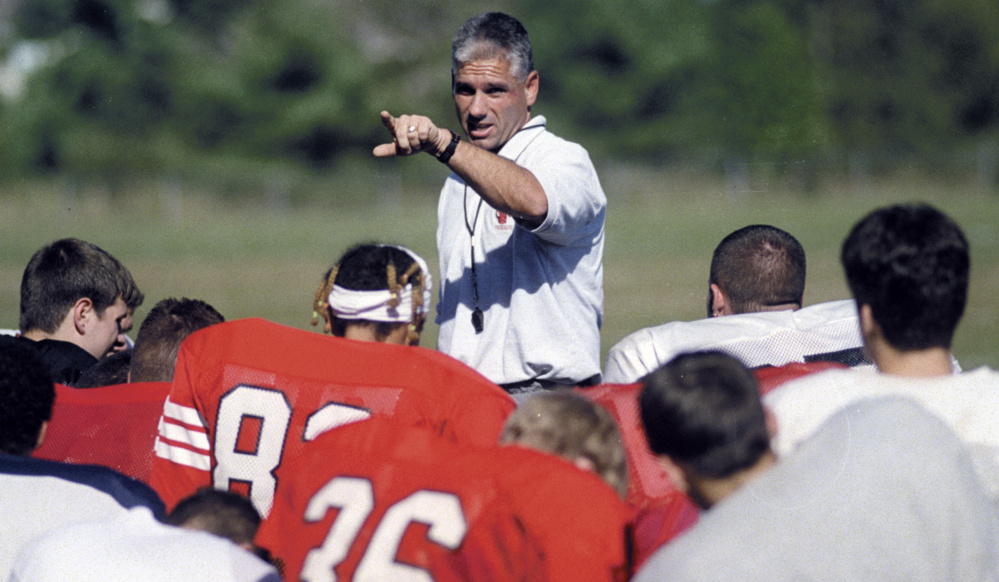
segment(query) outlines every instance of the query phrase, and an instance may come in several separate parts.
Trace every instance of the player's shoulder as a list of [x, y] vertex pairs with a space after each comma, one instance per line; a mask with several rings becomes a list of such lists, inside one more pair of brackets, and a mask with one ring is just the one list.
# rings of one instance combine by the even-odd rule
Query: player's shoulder
[[493, 465], [501, 480], [519, 500], [541, 510], [545, 508], [584, 508], [589, 515], [602, 515], [598, 519], [625, 520], [630, 516], [630, 509], [611, 487], [596, 473], [579, 468], [574, 464], [558, 456], [518, 445], [494, 446], [492, 455], [480, 457]]
[[853, 322], [857, 320], [857, 312], [855, 300], [850, 299], [834, 300], [805, 306], [793, 312], [793, 316], [798, 328], [807, 329], [818, 325], [843, 321]]
[[636, 402], [643, 388], [643, 384], [636, 382], [631, 383], [603, 383], [587, 387], [579, 387], [572, 390], [591, 401], [602, 405], [606, 407], [612, 407], [616, 404], [622, 402]]
[[113, 385], [82, 389], [56, 383], [56, 406], [75, 405], [118, 405], [126, 403], [136, 403], [156, 401], [162, 402], [170, 392], [171, 382], [139, 382]]
[[353, 352], [353, 345], [337, 346], [339, 338], [331, 338], [315, 332], [306, 331], [259, 318], [248, 318], [219, 323], [194, 332], [183, 341], [180, 356], [190, 358], [195, 356], [205, 359], [225, 359], [253, 361], [254, 358], [266, 357], [270, 355], [283, 356], [294, 354], [302, 354], [307, 357], [335, 356], [338, 352]]
[[631, 333], [612, 346], [608, 353], [604, 368], [604, 381], [612, 383], [622, 383], [633, 382], [654, 370], [660, 365], [660, 358], [657, 351], [655, 338], [656, 328], [643, 328]]
[[955, 382], [961, 382], [973, 385], [984, 386], [990, 387], [995, 386], [999, 387], [999, 372], [987, 366], [980, 366], [980, 367], [953, 375]]
[[124, 508], [130, 508], [138, 506], [146, 507], [159, 516], [164, 516], [164, 505], [158, 494], [146, 484], [103, 466], [73, 464], [34, 458], [0, 454], [0, 474], [58, 481], [64, 485], [59, 490], [71, 491], [82, 499], [94, 495], [101, 494], [109, 497]]
[[780, 408], [781, 404], [813, 399], [819, 395], [848, 390], [855, 386], [871, 385], [878, 382], [877, 371], [871, 368], [849, 368], [835, 367], [794, 378], [777, 386], [763, 397], [765, 404], [772, 408]]
[[733, 315], [720, 318], [708, 318], [690, 321], [675, 321], [640, 329], [626, 336], [609, 350], [605, 367], [607, 380], [611, 382], [632, 382], [653, 371], [681, 353], [718, 347], [730, 341], [756, 337], [765, 337], [778, 325], [787, 325], [790, 320], [790, 311]]
[[774, 329], [792, 327], [794, 319], [793, 311], [784, 311], [736, 314], [723, 317], [707, 318], [690, 321], [674, 321], [638, 330], [627, 336], [612, 349], [612, 351], [635, 351], [653, 354], [660, 359], [670, 357], [681, 352], [723, 345], [727, 342], [768, 336]]
[[467, 389], [501, 394], [502, 390], [467, 365], [444, 354], [424, 348], [375, 342], [363, 342], [302, 330], [256, 318], [250, 318], [217, 324], [191, 334], [182, 345], [178, 365], [209, 368], [214, 364], [237, 365], [319, 379], [327, 379], [332, 370], [339, 379], [349, 380], [353, 378], [405, 378], [407, 384], [415, 388], [443, 381], [464, 383]]

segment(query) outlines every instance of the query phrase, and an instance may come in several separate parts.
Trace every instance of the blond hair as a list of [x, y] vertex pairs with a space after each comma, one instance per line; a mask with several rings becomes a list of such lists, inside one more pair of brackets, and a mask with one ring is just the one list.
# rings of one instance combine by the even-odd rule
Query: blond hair
[[576, 394], [564, 391], [538, 393], [519, 406], [507, 420], [499, 442], [504, 444], [515, 443], [557, 455], [571, 461], [583, 458], [592, 462], [595, 472], [624, 498], [627, 490], [627, 464], [626, 455], [617, 426], [610, 414], [598, 405]]

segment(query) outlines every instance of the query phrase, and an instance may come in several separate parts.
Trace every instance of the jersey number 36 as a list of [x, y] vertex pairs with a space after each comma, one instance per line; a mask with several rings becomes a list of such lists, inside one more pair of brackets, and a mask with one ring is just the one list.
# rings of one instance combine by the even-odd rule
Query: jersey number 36
[[[364, 553], [353, 575], [353, 580], [389, 580], [405, 582], [432, 582], [434, 578], [426, 571], [413, 566], [396, 562], [395, 557], [405, 531], [412, 522], [428, 524], [427, 539], [449, 550], [456, 550], [461, 544], [468, 529], [459, 498], [453, 494], [437, 491], [420, 490], [391, 505], [378, 524]], [[306, 522], [314, 523], [322, 520], [330, 508], [339, 510], [322, 545], [309, 551], [306, 556], [300, 576], [301, 580], [309, 582], [333, 582], [337, 579], [333, 569], [343, 561], [375, 507], [375, 498], [371, 482], [366, 479], [351, 477], [334, 477], [314, 495], [307, 506], [304, 516]]]

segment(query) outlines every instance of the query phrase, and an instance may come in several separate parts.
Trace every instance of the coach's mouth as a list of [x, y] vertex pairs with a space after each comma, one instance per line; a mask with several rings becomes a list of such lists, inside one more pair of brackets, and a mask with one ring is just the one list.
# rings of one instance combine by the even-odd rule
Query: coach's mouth
[[470, 126], [468, 133], [471, 140], [480, 140], [487, 139], [491, 134], [494, 128], [492, 125], [482, 126], [477, 125], [473, 126]]

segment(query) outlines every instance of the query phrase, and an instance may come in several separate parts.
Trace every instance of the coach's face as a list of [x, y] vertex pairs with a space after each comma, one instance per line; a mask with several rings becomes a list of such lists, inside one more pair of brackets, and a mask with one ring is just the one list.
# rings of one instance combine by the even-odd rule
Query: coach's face
[[453, 86], [453, 95], [459, 120], [471, 143], [495, 153], [530, 119], [530, 108], [536, 100], [538, 88], [538, 73], [534, 70], [522, 82], [510, 72], [510, 63], [503, 53], [494, 58], [472, 60], [462, 64], [455, 74]]

